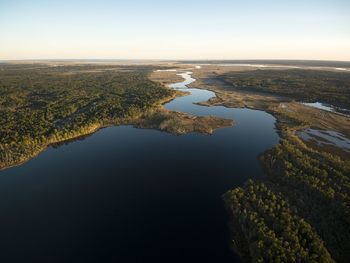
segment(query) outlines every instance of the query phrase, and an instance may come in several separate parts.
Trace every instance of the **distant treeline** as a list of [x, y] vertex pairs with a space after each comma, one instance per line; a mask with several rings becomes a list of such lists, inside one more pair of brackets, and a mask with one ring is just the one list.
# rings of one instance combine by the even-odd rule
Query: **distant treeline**
[[307, 70], [293, 69], [291, 70], [261, 70], [238, 72], [230, 72], [219, 76], [217, 76], [235, 89], [243, 90], [247, 90], [285, 96], [304, 102], [313, 102], [317, 101], [331, 104], [337, 107], [350, 109], [350, 73], [342, 72]]
[[262, 65], [268, 64], [273, 65], [294, 66], [301, 66], [324, 67], [339, 67], [350, 68], [350, 62], [348, 61], [337, 61], [317, 60], [182, 60], [181, 62], [185, 63], [198, 64], [260, 64], [258, 65], [264, 64]]

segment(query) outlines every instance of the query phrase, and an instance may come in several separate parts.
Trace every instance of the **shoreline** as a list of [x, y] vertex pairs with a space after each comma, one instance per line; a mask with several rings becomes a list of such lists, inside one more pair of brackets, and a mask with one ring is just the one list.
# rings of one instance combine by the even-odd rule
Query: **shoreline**
[[[92, 127], [93, 128], [86, 133], [82, 133], [62, 140], [54, 141], [50, 141], [49, 143], [42, 145], [38, 151], [33, 152], [33, 154], [23, 158], [24, 159], [17, 163], [8, 165], [0, 166], [0, 171], [8, 169], [22, 165], [31, 160], [36, 158], [39, 155], [44, 152], [50, 147], [56, 144], [64, 143], [73, 140], [77, 140], [82, 137], [88, 137], [92, 135], [102, 129], [115, 126], [115, 127], [123, 125], [133, 125], [134, 121], [142, 117], [141, 115], [135, 117], [135, 119], [131, 120], [125, 120], [121, 119], [110, 121], [108, 121], [104, 124], [99, 123], [91, 124]], [[163, 107], [163, 105], [173, 100], [177, 97], [183, 95], [178, 92], [176, 92], [171, 96], [163, 99], [158, 102], [154, 107]]]
[[[184, 79], [183, 77], [176, 74], [175, 79], [174, 77], [175, 82], [165, 84], [165, 83], [155, 81], [150, 75], [149, 80], [162, 84], [166, 89], [170, 89], [173, 91], [173, 95], [160, 100], [157, 102], [145, 112], [139, 112], [135, 117], [122, 118], [114, 120], [107, 120], [92, 124], [88, 127], [81, 127], [82, 130], [87, 129], [87, 132], [71, 136], [68, 137], [62, 140], [53, 140], [48, 137], [48, 143], [44, 143], [41, 145], [36, 145], [33, 152], [23, 157], [24, 158], [19, 157], [19, 161], [14, 161], [7, 164], [0, 163], [0, 171], [16, 167], [22, 165], [31, 160], [36, 158], [42, 153], [46, 151], [49, 147], [71, 141], [77, 140], [83, 137], [89, 137], [102, 129], [115, 126], [115, 127], [125, 125], [131, 125], [135, 128], [142, 129], [154, 129], [176, 135], [180, 135], [192, 132], [204, 133], [210, 135], [216, 130], [220, 128], [228, 127], [233, 125], [233, 121], [211, 116], [204, 117], [200, 116], [196, 116], [182, 112], [172, 111], [165, 108], [164, 105], [179, 97], [190, 95], [190, 92], [181, 91], [170, 87], [173, 84], [179, 83], [179, 78]], [[157, 115], [157, 114], [166, 118], [176, 119], [180, 128], [183, 126], [183, 131], [179, 132], [175, 129], [170, 127], [161, 128], [161, 123], [151, 122], [147, 124], [147, 120], [152, 120], [153, 115]], [[194, 123], [198, 123], [195, 128], [186, 128], [186, 119], [189, 124]], [[204, 123], [209, 121], [209, 126], [201, 126], [200, 123]], [[175, 72], [167, 72], [171, 74]]]
[[[293, 199], [293, 190], [279, 188], [278, 180], [286, 180], [283, 171], [292, 173], [288, 167], [281, 167], [284, 156], [294, 155], [295, 152], [305, 154], [304, 160], [311, 158], [313, 162], [322, 163], [326, 160], [330, 168], [323, 168], [322, 172], [330, 174], [335, 170], [339, 170], [340, 174], [350, 164], [345, 156], [341, 156], [333, 149], [318, 148], [307, 143], [298, 136], [297, 131], [309, 128], [329, 129], [337, 131], [341, 130], [348, 135], [350, 131], [349, 119], [332, 112], [327, 112], [306, 106], [291, 99], [284, 100], [281, 96], [271, 100], [272, 96], [266, 95], [261, 96], [266, 99], [262, 104], [258, 99], [255, 92], [249, 92], [248, 96], [243, 92], [235, 90], [231, 92], [224, 89], [216, 84], [215, 89], [212, 85], [203, 83], [203, 80], [212, 78], [210, 73], [194, 84], [189, 84], [189, 88], [208, 90], [214, 93], [216, 97], [195, 104], [208, 107], [215, 106], [222, 106], [228, 108], [243, 108], [263, 111], [270, 114], [276, 119], [275, 128], [280, 138], [279, 142], [274, 146], [256, 156], [265, 174], [264, 178], [249, 180], [241, 186], [228, 191], [222, 195], [223, 201], [229, 215], [229, 225], [231, 237], [230, 247], [233, 252], [240, 257], [243, 262], [255, 259], [255, 254], [251, 250], [251, 245], [255, 243], [249, 238], [249, 231], [255, 231], [254, 224], [248, 227], [248, 221], [240, 221], [241, 216], [238, 207], [244, 208], [244, 200], [235, 207], [232, 198], [239, 198], [238, 192], [246, 194], [248, 199], [250, 187], [270, 186], [272, 191], [277, 191], [279, 201], [289, 203], [298, 210], [289, 212], [291, 217], [307, 221], [306, 226], [313, 241], [320, 244], [317, 254], [329, 258], [341, 259], [340, 248], [336, 245], [329, 245], [328, 235], [318, 234], [326, 231], [319, 222], [318, 218], [324, 211], [314, 217], [306, 212], [309, 206], [318, 205], [317, 201], [306, 199], [310, 190], [316, 194], [329, 194], [331, 199], [332, 191], [336, 192], [331, 184], [330, 193], [321, 187], [316, 189], [295, 175], [295, 181], [301, 180], [298, 184], [304, 184], [309, 190], [303, 192], [299, 189], [299, 199]], [[330, 230], [330, 234], [344, 238], [344, 233]], [[334, 202], [337, 200], [326, 199], [322, 204], [326, 210], [328, 202]], [[235, 93], [241, 100], [234, 96], [221, 96], [226, 93]], [[306, 202], [303, 206], [299, 206], [297, 202], [300, 198]], [[296, 220], [291, 223], [301, 227], [305, 227]], [[301, 172], [310, 169], [307, 162]], [[302, 249], [315, 249], [307, 244]], [[313, 174], [306, 173], [306, 177], [312, 179]], [[193, 78], [197, 79], [196, 70], [193, 70]], [[261, 250], [261, 255], [269, 249], [267, 247]], [[313, 254], [306, 254], [305, 258], [313, 257]], [[268, 203], [270, 199], [266, 198], [262, 201]], [[324, 179], [324, 184], [328, 184], [328, 179]], [[346, 214], [346, 209], [341, 212]], [[278, 150], [282, 148], [282, 154]], [[337, 221], [340, 226], [343, 224]], [[289, 251], [287, 247], [285, 252]], [[293, 187], [293, 183], [289, 187]]]

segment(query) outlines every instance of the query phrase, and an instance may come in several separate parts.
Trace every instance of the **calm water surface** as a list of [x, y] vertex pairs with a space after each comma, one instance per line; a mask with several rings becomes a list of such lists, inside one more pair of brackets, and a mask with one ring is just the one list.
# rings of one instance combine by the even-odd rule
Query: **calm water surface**
[[[178, 98], [167, 104], [166, 108], [198, 115], [214, 115], [232, 119], [236, 122], [234, 127], [220, 129], [210, 136], [194, 133], [181, 136], [176, 136], [153, 130], [144, 130], [126, 126], [106, 128], [83, 140], [79, 140], [56, 148], [51, 147], [36, 158], [18, 167], [0, 171], [0, 262], [240, 262], [229, 250], [229, 234], [227, 224], [227, 217], [221, 195], [230, 189], [241, 184], [249, 178], [264, 176], [256, 156], [276, 144], [279, 138], [275, 129], [275, 119], [265, 112], [246, 109], [229, 109], [222, 107], [205, 107], [192, 104], [216, 96], [210, 91], [195, 89], [185, 89], [191, 92], [189, 96]], [[183, 75], [186, 79], [183, 83], [172, 85], [173, 88], [187, 88], [183, 85], [193, 81], [188, 73]]]

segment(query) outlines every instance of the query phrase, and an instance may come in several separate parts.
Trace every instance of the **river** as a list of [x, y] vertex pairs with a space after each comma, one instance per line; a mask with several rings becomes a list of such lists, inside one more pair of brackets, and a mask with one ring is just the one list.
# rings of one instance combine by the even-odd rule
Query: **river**
[[193, 133], [177, 136], [150, 129], [137, 129], [130, 126], [121, 126], [105, 128], [86, 138], [56, 147], [50, 147], [37, 157], [20, 166], [0, 171], [0, 258], [1, 262], [187, 262], [239, 262], [238, 258], [229, 251], [229, 230], [227, 224], [228, 219], [221, 196], [225, 191], [242, 184], [248, 179], [264, 176], [257, 159], [257, 155], [277, 144], [279, 139], [275, 126], [275, 118], [266, 112], [247, 109], [232, 109], [219, 106], [211, 107], [200, 106], [192, 103], [206, 100], [216, 95], [204, 89], [189, 89], [185, 85], [194, 81], [189, 72], [183, 74], [184, 82], [176, 83], [170, 87], [192, 92], [187, 96], [177, 98], [166, 104], [166, 108], [198, 115], [212, 115], [233, 119], [236, 124], [232, 127], [219, 129], [212, 135]]

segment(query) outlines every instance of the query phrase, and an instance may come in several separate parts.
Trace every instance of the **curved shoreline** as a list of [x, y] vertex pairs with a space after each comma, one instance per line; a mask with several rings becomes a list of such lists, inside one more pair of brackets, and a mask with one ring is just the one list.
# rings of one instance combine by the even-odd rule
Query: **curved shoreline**
[[[180, 85], [187, 81], [185, 77], [180, 74], [187, 74], [185, 73], [177, 74], [185, 79], [183, 82], [177, 82], [169, 84], [167, 88], [174, 90], [174, 94], [161, 100], [156, 103], [145, 112], [140, 112], [135, 116], [126, 118], [122, 118], [114, 120], [105, 120], [98, 123], [91, 124], [89, 127], [82, 127], [79, 129], [87, 132], [82, 132], [76, 131], [76, 133], [61, 140], [57, 140], [53, 137], [47, 138], [47, 142], [33, 147], [32, 152], [28, 154], [24, 154], [14, 161], [0, 164], [0, 171], [19, 166], [35, 158], [42, 153], [46, 151], [49, 147], [71, 141], [77, 140], [80, 138], [90, 136], [102, 129], [107, 128], [112, 126], [131, 125], [136, 128], [146, 128], [155, 129], [179, 135], [191, 132], [197, 132], [211, 134], [219, 128], [231, 126], [233, 125], [233, 121], [215, 117], [206, 117], [196, 116], [178, 111], [173, 111], [166, 108], [166, 105], [177, 98], [189, 95], [191, 94], [187, 91], [183, 91], [170, 87], [173, 85]], [[163, 123], [152, 122], [152, 117], [157, 114], [165, 118], [163, 122], [169, 120], [176, 120], [178, 126], [167, 126], [163, 127]]]
[[[44, 152], [50, 147], [56, 145], [54, 144], [59, 144], [80, 139], [78, 138], [86, 137], [90, 136], [102, 129], [114, 126], [127, 125], [133, 125], [136, 120], [142, 118], [143, 113], [141, 113], [137, 116], [136, 116], [130, 120], [122, 119], [113, 120], [107, 121], [103, 121], [100, 123], [91, 124], [90, 127], [85, 128], [83, 127], [80, 129], [86, 129], [89, 131], [85, 133], [80, 133], [76, 135], [71, 136], [61, 140], [55, 140], [51, 141], [48, 138], [48, 143], [43, 143], [43, 145], [36, 145], [39, 149], [35, 151], [31, 154], [18, 161], [8, 165], [0, 165], [0, 171], [15, 167], [22, 165], [31, 160], [35, 158], [39, 155]], [[154, 106], [155, 108], [162, 107], [167, 103], [171, 101], [177, 97], [183, 95], [177, 92], [176, 92], [171, 96], [163, 99], [158, 102]]]

